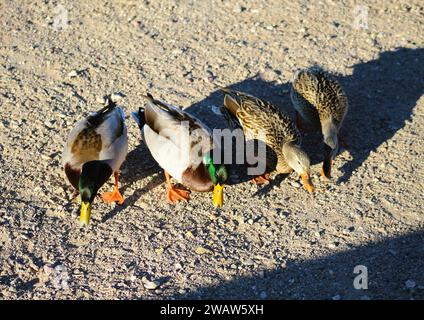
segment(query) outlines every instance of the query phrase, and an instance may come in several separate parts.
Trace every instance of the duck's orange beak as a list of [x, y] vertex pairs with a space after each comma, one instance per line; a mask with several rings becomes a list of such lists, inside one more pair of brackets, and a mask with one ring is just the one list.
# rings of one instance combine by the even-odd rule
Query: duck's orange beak
[[313, 193], [315, 188], [314, 187], [310, 178], [310, 175], [306, 172], [305, 172], [300, 175], [303, 183], [304, 187], [308, 192]]

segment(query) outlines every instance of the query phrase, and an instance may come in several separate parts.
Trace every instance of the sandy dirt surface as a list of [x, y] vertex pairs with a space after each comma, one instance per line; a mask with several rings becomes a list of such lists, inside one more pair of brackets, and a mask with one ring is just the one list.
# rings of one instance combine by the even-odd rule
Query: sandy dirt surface
[[[148, 1], [20, 1], [1, 0], [0, 5], [0, 115], [0, 299], [161, 299], [165, 298], [338, 299], [424, 299], [424, 218], [423, 207], [424, 97], [424, 5], [422, 1], [237, 1], [214, 0]], [[319, 64], [335, 74], [348, 94], [350, 109], [342, 132], [347, 144], [334, 163], [334, 183], [319, 183], [321, 154], [320, 135], [304, 134], [303, 143], [312, 160], [316, 193], [311, 195], [301, 188], [296, 174], [274, 177], [272, 185], [261, 189], [248, 182], [234, 183], [226, 188], [224, 209], [216, 212], [212, 207], [211, 194], [193, 193], [191, 201], [173, 206], [167, 203], [163, 174], [141, 141], [140, 132], [128, 114], [146, 102], [140, 96], [146, 92], [196, 114], [212, 127], [225, 127], [222, 118], [213, 113], [213, 107], [222, 105], [222, 95], [215, 90], [217, 85], [231, 86], [269, 100], [288, 113], [294, 115], [289, 95], [290, 81], [294, 70]], [[78, 120], [99, 108], [95, 98], [118, 90], [127, 96], [121, 103], [126, 113], [130, 150], [122, 169], [121, 189], [126, 199], [123, 205], [107, 205], [96, 199], [90, 226], [85, 229], [79, 228], [79, 205], [69, 201], [72, 191], [61, 167], [61, 154], [67, 134]], [[355, 268], [368, 272], [368, 289], [354, 289]], [[112, 188], [111, 180], [102, 190]]]

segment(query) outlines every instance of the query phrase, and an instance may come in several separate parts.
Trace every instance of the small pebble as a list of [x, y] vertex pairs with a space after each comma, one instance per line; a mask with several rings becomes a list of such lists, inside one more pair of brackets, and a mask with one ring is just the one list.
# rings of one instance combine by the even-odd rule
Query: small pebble
[[408, 289], [412, 289], [415, 288], [416, 284], [415, 281], [409, 279], [409, 281], [408, 279], [405, 283], [405, 287]]
[[298, 188], [302, 187], [301, 186], [300, 183], [299, 183], [296, 181], [291, 181], [291, 183], [290, 183], [293, 187]]
[[333, 243], [329, 243], [328, 246], [331, 250], [332, 249], [336, 248], [336, 244], [332, 242]]
[[267, 293], [263, 291], [262, 291], [259, 296], [261, 300], [262, 299], [266, 299], [267, 297]]
[[98, 96], [96, 99], [96, 102], [102, 105], [106, 105], [107, 102], [106, 97], [101, 96], [103, 97]]
[[54, 268], [50, 265], [46, 264], [48, 265], [44, 265], [43, 269], [46, 275], [50, 275], [54, 270]]
[[77, 77], [78, 76], [78, 72], [75, 70], [73, 70], [68, 73], [68, 77], [72, 77], [70, 78], [74, 77]]
[[146, 289], [150, 290], [154, 290], [157, 289], [160, 284], [158, 283], [160, 282], [154, 281], [145, 280], [143, 283], [143, 285]]
[[195, 251], [196, 254], [201, 255], [206, 254], [210, 252], [211, 251], [207, 249], [199, 246], [199, 247], [196, 248]]
[[156, 248], [155, 250], [156, 254], [160, 255], [163, 254], [164, 250], [164, 248]]
[[220, 112], [220, 107], [219, 107], [215, 105], [213, 105], [211, 109], [214, 114], [218, 115], [222, 115], [221, 110]]
[[254, 265], [254, 261], [252, 259], [248, 259], [244, 261], [243, 260], [243, 264], [247, 266], [251, 266]]
[[332, 300], [341, 300], [341, 296], [340, 295], [336, 295], [332, 297]]
[[124, 93], [120, 92], [116, 92], [111, 95], [111, 97], [112, 101], [117, 102], [122, 99], [126, 97], [126, 95]]

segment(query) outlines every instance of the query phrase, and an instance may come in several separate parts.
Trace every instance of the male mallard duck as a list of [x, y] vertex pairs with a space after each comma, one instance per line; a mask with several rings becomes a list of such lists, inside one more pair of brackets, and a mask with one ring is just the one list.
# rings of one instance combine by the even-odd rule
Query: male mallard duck
[[291, 98], [297, 113], [298, 126], [322, 132], [324, 143], [324, 161], [321, 175], [324, 180], [331, 179], [331, 168], [332, 160], [337, 155], [339, 143], [338, 134], [339, 131], [348, 109], [348, 103], [346, 95], [338, 82], [329, 74], [318, 68], [312, 68], [305, 70], [301, 70], [295, 73], [293, 80], [291, 94]]
[[63, 153], [63, 163], [65, 172], [69, 181], [75, 189], [81, 196], [82, 205], [81, 203], [80, 222], [81, 226], [88, 225], [91, 212], [91, 205], [99, 189], [109, 178], [113, 172], [115, 179], [114, 191], [102, 193], [102, 197], [105, 202], [117, 202], [121, 204], [125, 201], [118, 188], [118, 170], [126, 157], [128, 148], [127, 131], [123, 110], [119, 107], [108, 97], [106, 97], [104, 107], [98, 111], [79, 121], [69, 134]]
[[[300, 135], [292, 120], [273, 105], [269, 103], [247, 94], [233, 90], [221, 88], [224, 93], [224, 105], [229, 111], [234, 116], [239, 120], [247, 139], [265, 139], [265, 144], [271, 151], [266, 154], [266, 171], [275, 169], [278, 173], [288, 173], [294, 170], [299, 174], [303, 182], [304, 186], [309, 192], [313, 192], [314, 187], [310, 179], [310, 161], [308, 155], [300, 148], [301, 139]], [[269, 183], [267, 173], [255, 180], [258, 183]]]
[[168, 187], [167, 200], [171, 203], [181, 200], [187, 201], [189, 197], [189, 191], [171, 185], [170, 175], [191, 191], [205, 192], [213, 190], [213, 204], [217, 207], [222, 207], [223, 197], [223, 187], [228, 177], [226, 166], [215, 161], [213, 149], [215, 144], [210, 129], [198, 119], [184, 111], [154, 99], [149, 93], [146, 97], [149, 101], [145, 108], [131, 114], [138, 124], [142, 132], [143, 139], [155, 160], [164, 169]]

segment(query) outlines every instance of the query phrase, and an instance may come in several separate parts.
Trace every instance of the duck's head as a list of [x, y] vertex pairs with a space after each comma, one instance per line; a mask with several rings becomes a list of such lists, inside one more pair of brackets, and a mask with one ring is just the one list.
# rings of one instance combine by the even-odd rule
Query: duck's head
[[307, 154], [298, 146], [292, 143], [285, 143], [283, 147], [283, 153], [288, 165], [295, 171], [299, 174], [302, 180], [304, 186], [307, 191], [311, 193], [314, 191], [314, 187], [311, 181], [310, 176], [310, 160]]
[[91, 206], [97, 193], [100, 188], [108, 179], [112, 173], [112, 168], [104, 161], [97, 160], [93, 161], [87, 162], [82, 166], [82, 169], [79, 181], [79, 190], [81, 197], [80, 226], [88, 226], [89, 221], [91, 212]]
[[218, 164], [214, 162], [211, 154], [206, 154], [203, 159], [203, 162], [205, 165], [210, 176], [212, 182], [214, 186], [213, 193], [213, 206], [222, 208], [223, 203], [223, 189], [226, 182], [228, 178], [228, 170], [224, 164]]

